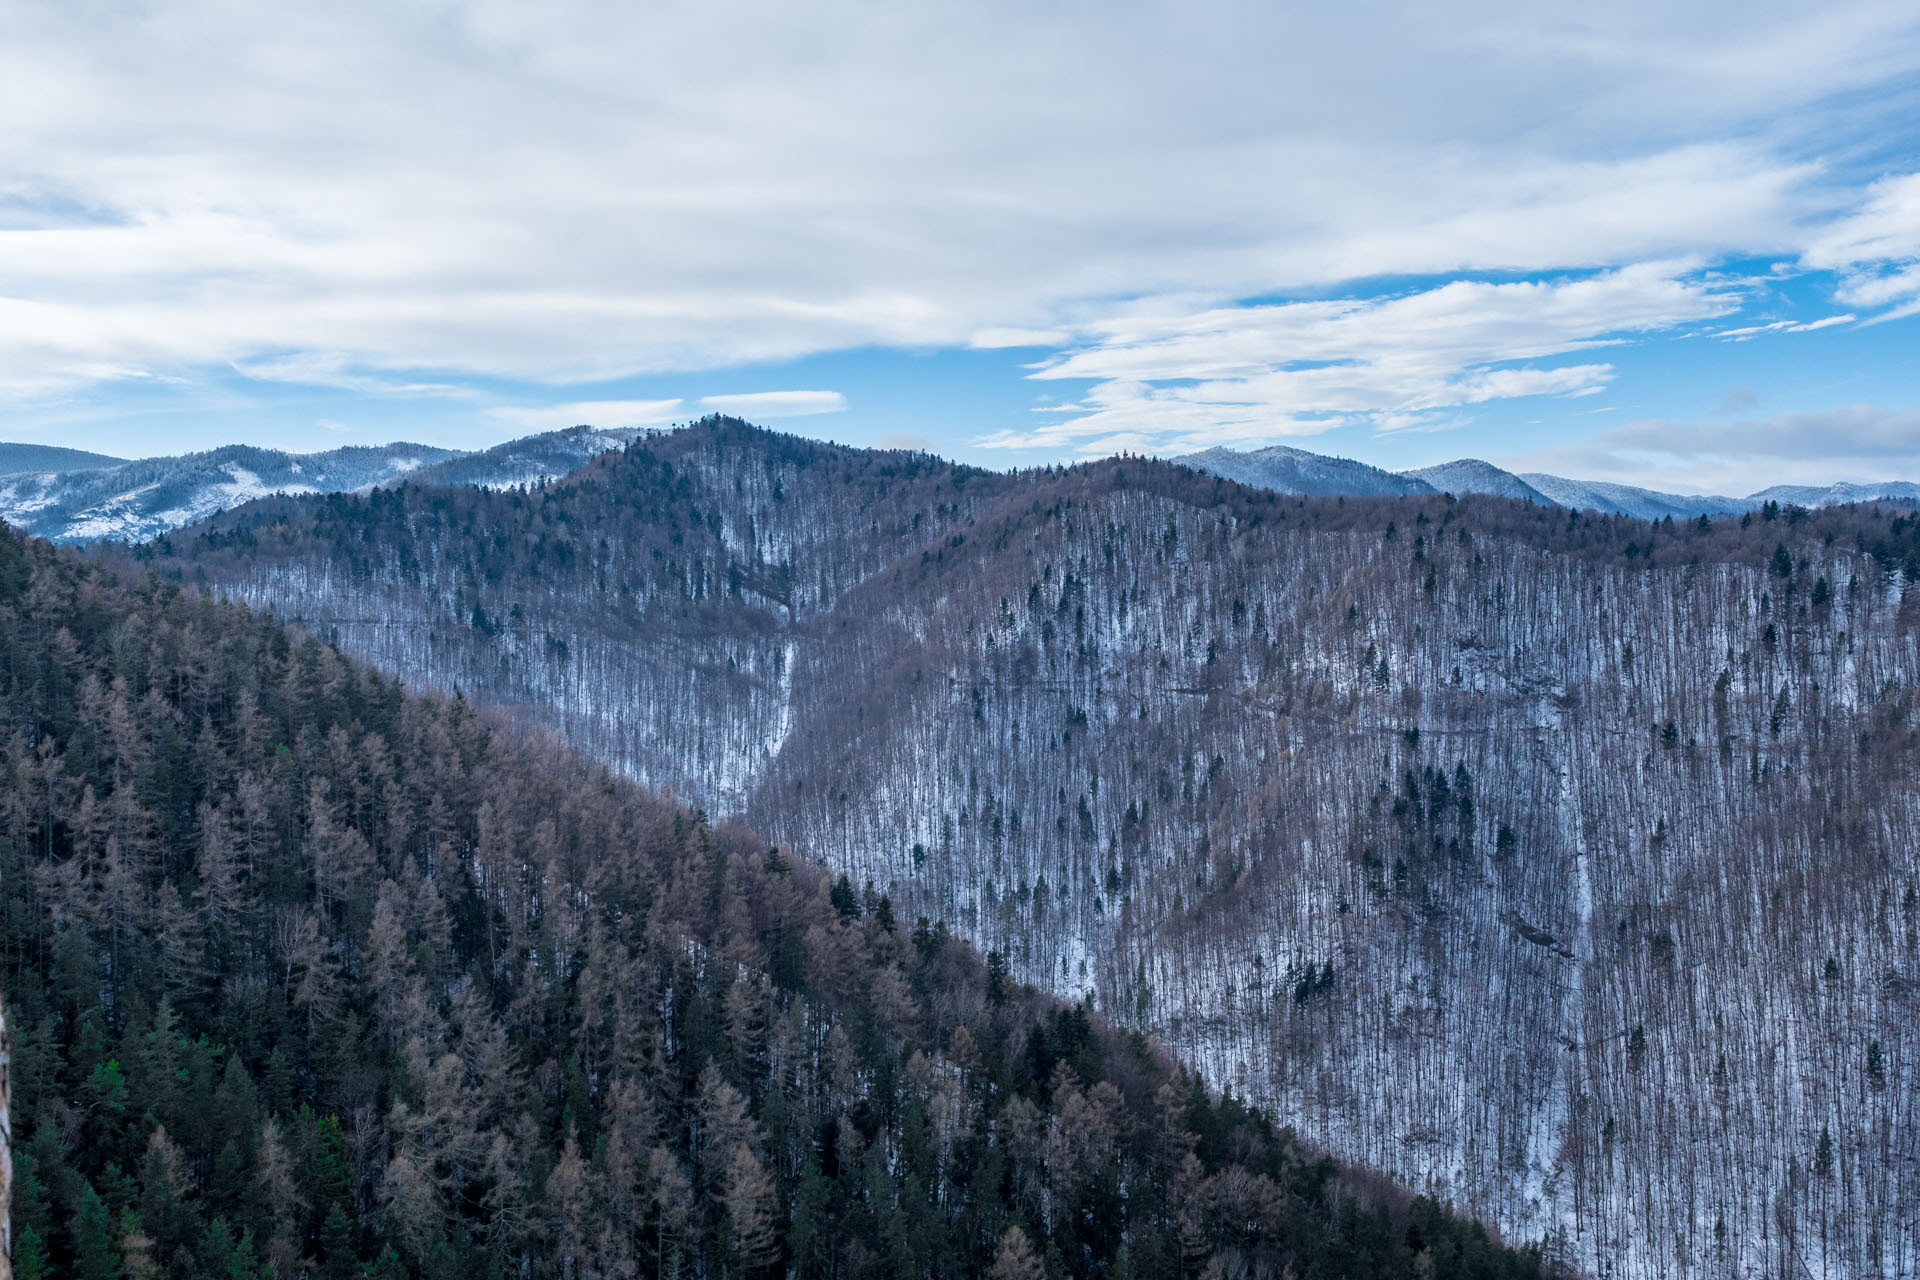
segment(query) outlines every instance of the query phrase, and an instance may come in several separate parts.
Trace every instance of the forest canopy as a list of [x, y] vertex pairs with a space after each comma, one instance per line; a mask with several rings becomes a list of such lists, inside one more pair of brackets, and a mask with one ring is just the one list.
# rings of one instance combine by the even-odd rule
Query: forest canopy
[[11, 534], [0, 534], [0, 910], [13, 1067], [15, 1271], [22, 1277], [891, 1276], [1534, 1276], [1538, 1255], [1504, 1248], [1479, 1226], [1307, 1150], [1263, 1114], [1209, 1090], [1145, 1039], [1020, 985], [937, 923], [898, 919], [891, 901], [616, 778], [549, 739], [512, 732], [456, 697], [416, 696], [313, 639], [171, 582], [131, 579]]

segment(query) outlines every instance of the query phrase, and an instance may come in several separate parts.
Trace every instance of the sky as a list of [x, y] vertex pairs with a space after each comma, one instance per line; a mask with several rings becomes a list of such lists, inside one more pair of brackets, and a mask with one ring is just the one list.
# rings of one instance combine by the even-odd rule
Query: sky
[[919, 447], [992, 467], [1281, 443], [1403, 469], [1473, 455], [1511, 468], [1734, 494], [1779, 484], [1920, 476], [1920, 7], [1902, 2], [1296, 4], [1083, 2], [665, 3], [99, 3], [0, 3], [0, 437], [145, 457], [243, 442], [307, 451], [400, 439], [471, 448], [558, 426], [668, 425], [716, 411], [847, 444]]

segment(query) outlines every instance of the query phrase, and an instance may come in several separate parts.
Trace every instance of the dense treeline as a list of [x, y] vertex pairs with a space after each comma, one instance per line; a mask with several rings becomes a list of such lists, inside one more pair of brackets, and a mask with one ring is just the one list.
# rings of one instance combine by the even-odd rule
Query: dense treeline
[[174, 584], [129, 583], [45, 547], [0, 536], [0, 915], [14, 1064], [16, 1271], [35, 1277], [895, 1276], [1533, 1276], [1541, 1267], [1431, 1204], [1338, 1169], [1232, 1098], [1216, 1099], [1144, 1040], [1020, 986], [939, 926], [897, 919], [891, 902], [607, 775], [558, 745], [491, 725], [460, 698], [414, 697], [313, 640]]
[[[1920, 514], [1898, 503], [1808, 509], [1771, 502], [1738, 517], [1648, 520], [1477, 495], [1299, 497], [1262, 490], [1159, 459], [1128, 457], [1008, 474], [957, 465], [922, 453], [847, 449], [765, 431], [734, 419], [714, 416], [680, 432], [643, 437], [559, 482], [493, 491], [403, 482], [369, 493], [263, 500], [131, 550], [133, 557], [217, 581], [248, 562], [323, 554], [357, 577], [372, 575], [390, 554], [413, 571], [442, 556], [476, 589], [528, 580], [564, 580], [579, 569], [616, 576], [612, 585], [640, 607], [669, 600], [681, 607], [743, 598], [801, 610], [829, 605], [838, 589], [909, 550], [958, 549], [979, 516], [1018, 522], [1035, 511], [1120, 491], [1137, 492], [1230, 517], [1247, 529], [1289, 524], [1328, 533], [1399, 531], [1411, 545], [1430, 525], [1561, 554], [1646, 568], [1725, 563], [1774, 564], [1783, 552], [1802, 559], [1804, 545], [1842, 546], [1920, 579]], [[759, 484], [732, 477], [731, 493], [715, 493], [700, 473], [708, 456], [746, 456]]]
[[[366, 580], [385, 570], [446, 575], [459, 581], [458, 609], [484, 635], [508, 620], [492, 594], [586, 578], [627, 605], [627, 620], [684, 633], [744, 602], [787, 620], [827, 606], [839, 594], [904, 553], [962, 528], [983, 505], [1018, 490], [1021, 480], [909, 452], [849, 450], [769, 433], [718, 417], [690, 433], [642, 438], [625, 450], [610, 452], [560, 482], [497, 490], [404, 483], [367, 493], [264, 500], [134, 550], [135, 557], [176, 573], [190, 559], [195, 579], [219, 579], [225, 566], [321, 554], [349, 577]], [[713, 492], [701, 469], [701, 448], [739, 452], [742, 462], [724, 494]]]

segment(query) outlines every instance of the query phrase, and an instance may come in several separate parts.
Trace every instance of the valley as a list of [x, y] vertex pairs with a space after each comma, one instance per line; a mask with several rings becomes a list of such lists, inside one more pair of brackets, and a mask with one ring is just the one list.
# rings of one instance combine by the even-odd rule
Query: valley
[[1914, 600], [1920, 528], [1903, 508], [1783, 509], [1657, 525], [1482, 496], [1291, 497], [1136, 458], [1003, 476], [916, 454], [837, 449], [713, 419], [606, 455], [562, 480], [498, 491], [407, 485], [366, 495], [266, 500], [138, 553], [136, 564], [272, 611], [412, 682], [488, 703], [714, 815], [736, 815], [917, 915], [945, 921], [1033, 981], [1163, 1036], [1182, 1056], [1341, 1156], [1382, 1170], [1598, 1276], [1901, 1274], [1920, 1266], [1919, 1243], [1898, 1228], [1920, 1199], [1913, 1105], [1920, 992], [1920, 781], [1916, 781]]
[[1541, 1280], [1538, 1251], [1505, 1248], [1480, 1224], [1331, 1159], [1092, 1010], [1025, 987], [942, 926], [899, 919], [892, 906], [734, 824], [717, 826], [540, 736], [514, 732], [459, 698], [417, 694], [270, 619], [159, 580], [129, 584], [43, 542], [0, 537], [0, 704], [16, 729], [0, 751], [0, 943], [11, 1047], [0, 1069], [0, 1199], [10, 1232], [0, 1272], [28, 1280], [146, 1276], [192, 1280], [720, 1277], [1135, 1276], [1357, 1274], [1388, 1280]]

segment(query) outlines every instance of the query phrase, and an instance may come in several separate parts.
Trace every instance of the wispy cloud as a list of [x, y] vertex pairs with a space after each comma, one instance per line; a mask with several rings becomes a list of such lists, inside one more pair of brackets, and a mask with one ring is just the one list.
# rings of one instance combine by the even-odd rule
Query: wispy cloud
[[232, 363], [234, 371], [251, 380], [325, 387], [379, 396], [469, 398], [476, 394], [473, 387], [456, 382], [427, 380], [403, 377], [389, 372], [358, 367], [350, 355], [338, 352], [306, 351]]
[[1747, 493], [1777, 483], [1825, 484], [1840, 481], [1872, 482], [1892, 478], [1920, 480], [1920, 411], [1890, 410], [1863, 404], [1826, 410], [1786, 412], [1762, 418], [1706, 421], [1644, 420], [1603, 432], [1579, 444], [1500, 458], [1500, 464], [1519, 471], [1539, 471], [1636, 484], [1669, 490]]
[[626, 400], [586, 401], [531, 407], [502, 406], [489, 409], [489, 415], [518, 429], [529, 431], [557, 430], [580, 425], [610, 428], [654, 425], [671, 421], [681, 415], [684, 400], [672, 399], [630, 401]]
[[1837, 272], [1842, 277], [1838, 295], [1846, 305], [1881, 311], [1868, 322], [1880, 322], [1920, 313], [1920, 173], [1886, 179], [1874, 185], [1859, 207], [1822, 229], [1802, 255], [1803, 266]]
[[711, 411], [756, 420], [808, 416], [845, 411], [847, 407], [846, 397], [838, 391], [806, 390], [781, 391], [707, 396], [700, 400], [701, 407]]
[[1132, 447], [1180, 450], [1315, 433], [1358, 423], [1389, 431], [1428, 428], [1443, 414], [1489, 401], [1531, 396], [1578, 396], [1603, 390], [1613, 371], [1603, 362], [1536, 363], [1606, 347], [1627, 335], [1662, 330], [1728, 313], [1740, 303], [1737, 286], [1702, 281], [1680, 264], [1638, 266], [1569, 280], [1496, 283], [1461, 281], [1405, 295], [1140, 315], [1085, 325], [1083, 345], [1034, 371], [1035, 379], [1091, 379], [1092, 387], [1060, 422], [986, 438], [981, 444], [1008, 448], [1069, 447], [1101, 452], [1123, 439]]
[[1724, 340], [1741, 341], [1768, 334], [1813, 332], [1853, 322], [1856, 318], [1852, 313], [1845, 313], [1825, 317], [1814, 321], [1775, 321], [1763, 324], [1726, 328], [1714, 331], [1714, 336]]

